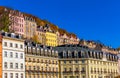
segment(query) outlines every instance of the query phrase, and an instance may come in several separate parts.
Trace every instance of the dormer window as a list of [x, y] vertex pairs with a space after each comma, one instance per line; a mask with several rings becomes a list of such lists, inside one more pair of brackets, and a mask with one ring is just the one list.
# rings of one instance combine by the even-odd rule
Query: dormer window
[[96, 58], [96, 52], [94, 52], [94, 58]]
[[65, 58], [67, 56], [65, 51], [64, 53], [63, 51], [63, 57]]
[[71, 53], [72, 52], [68, 51], [68, 57], [72, 57]]
[[58, 51], [55, 51], [55, 55], [57, 58], [58, 54]]
[[52, 50], [52, 55], [54, 55], [54, 50]]
[[97, 56], [95, 57], [99, 58], [99, 52], [97, 52]]
[[39, 48], [37, 48], [37, 54], [39, 54], [40, 50], [39, 52]]
[[51, 54], [51, 50], [47, 51], [49, 52], [49, 57]]
[[85, 56], [83, 51], [81, 51], [81, 57], [83, 58]]
[[45, 55], [47, 55], [47, 49], [45, 49]]
[[43, 49], [41, 47], [41, 55], [43, 55]]
[[78, 58], [76, 57], [78, 57], [78, 54], [76, 50], [74, 53], [74, 57]]
[[33, 48], [33, 54], [35, 54], [35, 48]]
[[31, 47], [28, 47], [28, 52], [31, 53]]
[[90, 53], [90, 57], [92, 57], [92, 50]]

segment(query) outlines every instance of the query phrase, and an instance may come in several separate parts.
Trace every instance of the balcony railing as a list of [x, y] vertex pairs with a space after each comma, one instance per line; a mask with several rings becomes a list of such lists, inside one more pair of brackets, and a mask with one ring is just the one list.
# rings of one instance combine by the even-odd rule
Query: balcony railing
[[33, 73], [40, 73], [53, 74], [58, 74], [60, 72], [56, 71], [49, 71], [45, 70], [47, 71], [43, 70], [27, 70], [24, 72]]
[[82, 69], [81, 74], [85, 74], [86, 72], [87, 71], [83, 70]]
[[76, 74], [78, 74], [81, 73], [77, 70], [73, 72]]
[[63, 74], [69, 74], [73, 73], [73, 71], [63, 71]]

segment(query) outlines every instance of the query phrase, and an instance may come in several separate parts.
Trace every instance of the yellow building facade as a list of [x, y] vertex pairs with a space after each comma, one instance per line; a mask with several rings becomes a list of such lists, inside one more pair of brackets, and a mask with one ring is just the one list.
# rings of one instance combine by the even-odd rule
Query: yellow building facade
[[118, 71], [118, 66], [117, 62], [113, 62], [107, 61], [107, 62], [99, 60], [91, 59], [78, 59], [80, 60], [72, 59], [63, 59], [61, 60], [60, 61], [60, 69], [61, 69], [60, 73], [61, 71], [60, 76], [62, 78], [111, 78], [109, 77], [113, 78], [117, 76], [118, 75], [117, 71], [118, 73], [117, 69]]
[[54, 49], [59, 51], [59, 66], [60, 74], [60, 78], [113, 78], [118, 75], [118, 60], [117, 62], [118, 58], [117, 55], [109, 53], [107, 53], [97, 50], [89, 49], [88, 47], [79, 45], [61, 45], [63, 46], [59, 46]]
[[59, 69], [58, 56], [58, 52], [54, 50], [52, 50], [52, 47], [47, 48], [47, 47], [31, 43], [26, 43], [25, 50], [26, 58], [25, 62], [26, 60], [26, 78], [59, 78]]
[[46, 32], [45, 33], [45, 40], [46, 38], [45, 45], [48, 46], [53, 46], [53, 47], [58, 45], [57, 40], [57, 34], [53, 32], [48, 31]]

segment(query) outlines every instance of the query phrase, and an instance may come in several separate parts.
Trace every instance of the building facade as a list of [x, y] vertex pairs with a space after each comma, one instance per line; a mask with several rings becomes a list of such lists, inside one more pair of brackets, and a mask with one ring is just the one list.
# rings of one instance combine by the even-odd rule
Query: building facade
[[46, 40], [45, 45], [48, 46], [57, 46], [58, 45], [57, 41], [57, 37], [56, 33], [55, 33], [51, 31], [47, 31], [46, 33], [45, 31], [45, 38]]
[[65, 34], [60, 34], [58, 31], [57, 35], [58, 39], [57, 37], [58, 43], [58, 45], [62, 45], [69, 44], [69, 37]]
[[0, 78], [2, 78], [2, 35], [0, 35]]
[[23, 13], [20, 12], [15, 10], [10, 10], [9, 17], [11, 18], [9, 18], [11, 22], [10, 29], [8, 29], [12, 32], [16, 33], [17, 34], [24, 35], [24, 20]]
[[24, 38], [30, 39], [34, 37], [35, 34], [36, 36], [35, 32], [36, 34], [36, 29], [37, 25], [35, 19], [32, 17], [28, 16], [24, 16], [25, 23], [24, 26], [25, 31], [24, 32]]
[[70, 36], [69, 44], [79, 44], [79, 39], [76, 37]]
[[45, 37], [45, 33], [44, 28], [43, 26], [37, 26], [37, 29], [36, 34], [38, 37], [38, 43], [43, 44], [41, 45], [45, 45], [45, 39], [46, 41]]
[[3, 32], [1, 33], [2, 37], [2, 66], [1, 64], [2, 68], [2, 78], [25, 78], [25, 59], [24, 55], [25, 57], [24, 52], [24, 40], [21, 39], [20, 35], [15, 35], [13, 32], [12, 34]]
[[88, 47], [80, 45], [61, 45], [63, 46], [54, 47], [56, 48], [54, 49], [59, 51], [59, 64], [60, 68], [59, 66], [60, 72], [60, 78], [113, 78], [118, 75], [118, 61], [117, 63], [118, 58], [117, 55], [109, 53], [106, 53], [99, 50], [89, 49]]
[[48, 47], [37, 44], [30, 42], [28, 43], [27, 41], [25, 44], [25, 52], [26, 60], [25, 58], [26, 62], [26, 78], [59, 78], [59, 68], [58, 64], [59, 66], [58, 61], [58, 52], [52, 49], [52, 47]]

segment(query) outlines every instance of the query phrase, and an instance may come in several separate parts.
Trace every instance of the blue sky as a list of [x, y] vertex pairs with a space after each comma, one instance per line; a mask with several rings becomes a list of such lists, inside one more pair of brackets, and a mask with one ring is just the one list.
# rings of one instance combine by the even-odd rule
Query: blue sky
[[120, 46], [120, 8], [120, 1], [114, 0], [1, 0], [0, 2], [0, 6], [6, 6], [19, 10], [23, 12], [29, 13], [37, 16], [41, 18], [41, 19], [45, 19], [57, 25], [61, 28], [63, 28], [67, 30], [69, 32], [73, 32], [78, 35], [78, 37], [83, 39], [90, 40], [99, 40], [105, 44], [109, 46], [111, 46], [115, 48]]

